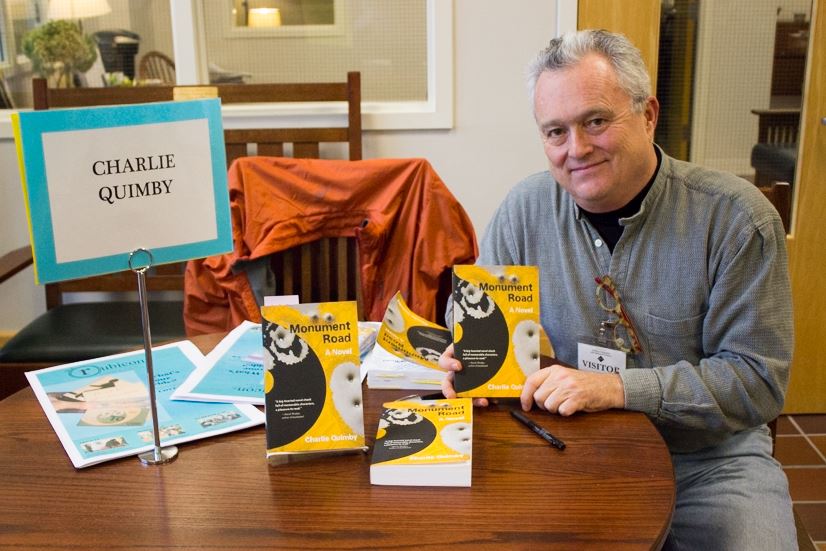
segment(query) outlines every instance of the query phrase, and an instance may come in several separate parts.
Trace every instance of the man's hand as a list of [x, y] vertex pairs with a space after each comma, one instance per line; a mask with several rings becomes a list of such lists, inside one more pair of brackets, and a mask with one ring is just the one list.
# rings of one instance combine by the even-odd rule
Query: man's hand
[[624, 390], [621, 378], [617, 375], [583, 371], [567, 368], [560, 365], [553, 365], [529, 375], [525, 383], [521, 396], [522, 409], [528, 412], [535, 401], [539, 408], [567, 417], [578, 411], [591, 412], [624, 407]]
[[[453, 385], [454, 373], [460, 371], [463, 367], [461, 363], [454, 357], [454, 347], [451, 343], [440, 357], [438, 363], [439, 367], [448, 372], [441, 384], [442, 393], [447, 399], [456, 398], [456, 393]], [[484, 398], [477, 398], [473, 400], [474, 406], [484, 407], [488, 405], [488, 400]]]

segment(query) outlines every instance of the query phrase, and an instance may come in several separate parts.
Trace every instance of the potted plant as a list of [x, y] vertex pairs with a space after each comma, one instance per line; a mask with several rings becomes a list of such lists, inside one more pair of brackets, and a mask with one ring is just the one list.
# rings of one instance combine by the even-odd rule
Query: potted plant
[[97, 58], [97, 49], [91, 37], [84, 35], [76, 23], [66, 20], [52, 20], [28, 32], [23, 39], [22, 48], [25, 55], [32, 61], [34, 71], [49, 80], [50, 87], [73, 87], [75, 72], [84, 72], [90, 69]]

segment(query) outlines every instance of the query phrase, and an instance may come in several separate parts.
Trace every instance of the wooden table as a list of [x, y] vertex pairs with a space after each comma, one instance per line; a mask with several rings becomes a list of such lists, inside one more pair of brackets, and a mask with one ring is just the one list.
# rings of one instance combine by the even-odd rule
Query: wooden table
[[[27, 388], [0, 402], [0, 548], [152, 549], [157, 548], [200, 549], [468, 549], [656, 549], [662, 545], [673, 512], [675, 488], [671, 462], [666, 446], [648, 419], [640, 413], [614, 411], [563, 418], [533, 411], [531, 415], [568, 444], [562, 452], [546, 444], [508, 414], [509, 403], [475, 410], [472, 488], [384, 487], [369, 484], [369, 453], [295, 461], [274, 467], [266, 463], [263, 427], [181, 445], [179, 459], [168, 465], [144, 467], [135, 456], [75, 470], [31, 391]], [[365, 391], [365, 423], [368, 444], [372, 445], [380, 403], [411, 391]], [[210, 350], [216, 340], [199, 340], [202, 350]]]

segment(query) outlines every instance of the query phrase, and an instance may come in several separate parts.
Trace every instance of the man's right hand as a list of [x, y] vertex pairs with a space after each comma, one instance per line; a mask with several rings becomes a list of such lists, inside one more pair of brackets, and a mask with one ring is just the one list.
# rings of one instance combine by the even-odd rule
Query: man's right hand
[[[453, 384], [455, 372], [461, 371], [463, 367], [460, 361], [457, 360], [454, 355], [454, 345], [450, 344], [442, 354], [439, 359], [438, 363], [439, 367], [447, 373], [441, 384], [442, 393], [446, 398], [451, 399], [457, 397]], [[489, 403], [486, 398], [475, 398], [473, 401], [474, 406], [482, 407], [486, 407]]]

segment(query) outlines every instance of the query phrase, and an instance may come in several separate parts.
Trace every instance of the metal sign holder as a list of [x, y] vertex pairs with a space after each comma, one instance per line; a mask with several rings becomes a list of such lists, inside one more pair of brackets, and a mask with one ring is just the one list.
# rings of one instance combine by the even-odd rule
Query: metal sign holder
[[[143, 465], [158, 465], [168, 463], [174, 460], [178, 454], [178, 448], [174, 446], [161, 447], [159, 425], [158, 421], [155, 384], [152, 355], [150, 324], [148, 309], [147, 293], [145, 273], [152, 265], [153, 259], [151, 252], [144, 248], [137, 248], [130, 253], [128, 260], [129, 269], [137, 275], [138, 289], [142, 320], [144, 346], [148, 379], [149, 393], [154, 442], [154, 449], [137, 456]], [[145, 265], [134, 267], [133, 262], [137, 253], [143, 253], [149, 257]]]

